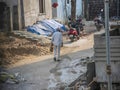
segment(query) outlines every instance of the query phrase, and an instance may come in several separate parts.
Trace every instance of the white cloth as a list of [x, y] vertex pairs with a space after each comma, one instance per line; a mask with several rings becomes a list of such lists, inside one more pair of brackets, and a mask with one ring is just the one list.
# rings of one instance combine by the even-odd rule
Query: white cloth
[[62, 43], [63, 42], [62, 37], [62, 33], [58, 31], [56, 32], [54, 32], [52, 36], [52, 41], [53, 45], [58, 46], [60, 46]]
[[60, 59], [60, 47], [62, 46], [54, 46], [54, 59], [55, 57], [57, 61], [58, 60]]
[[52, 35], [52, 42], [54, 46], [54, 58], [56, 58], [56, 60], [59, 60], [60, 56], [60, 48], [63, 41], [62, 37], [62, 33], [58, 31], [56, 32]]

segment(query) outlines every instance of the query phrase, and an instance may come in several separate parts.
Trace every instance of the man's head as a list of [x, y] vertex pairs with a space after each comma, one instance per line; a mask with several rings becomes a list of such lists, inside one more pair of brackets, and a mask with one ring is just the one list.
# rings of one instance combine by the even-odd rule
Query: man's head
[[62, 30], [60, 28], [56, 28], [58, 29], [56, 30], [60, 32]]

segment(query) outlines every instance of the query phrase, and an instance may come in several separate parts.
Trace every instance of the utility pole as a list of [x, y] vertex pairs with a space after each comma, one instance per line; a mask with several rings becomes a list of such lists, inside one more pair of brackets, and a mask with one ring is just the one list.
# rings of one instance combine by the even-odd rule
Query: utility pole
[[84, 10], [85, 12], [84, 5], [84, 0], [82, 0], [82, 16], [85, 17]]
[[76, 0], [71, 0], [71, 20], [72, 22], [76, 20]]
[[111, 73], [111, 66], [110, 53], [110, 41], [109, 28], [109, 0], [105, 0], [105, 4], [104, 2], [105, 8], [105, 24], [106, 38], [106, 50], [107, 64], [106, 68], [108, 80], [108, 90], [112, 90], [112, 86]]
[[65, 0], [65, 6], [64, 4], [65, 14], [65, 23], [68, 24], [67, 15], [68, 17], [67, 12], [67, 4], [66, 6], [67, 0]]

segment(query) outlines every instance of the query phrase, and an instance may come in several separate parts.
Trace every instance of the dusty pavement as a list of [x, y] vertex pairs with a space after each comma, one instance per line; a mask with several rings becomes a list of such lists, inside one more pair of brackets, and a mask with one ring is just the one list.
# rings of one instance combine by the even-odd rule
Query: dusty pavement
[[[9, 72], [13, 74], [18, 73], [26, 80], [24, 81], [23, 81], [18, 84], [6, 84], [2, 85], [3, 89], [1, 90], [57, 90], [57, 89], [47, 89], [54, 86], [55, 88], [56, 82], [68, 82], [69, 80], [68, 78], [67, 81], [64, 81], [66, 77], [67, 75], [67, 78], [70, 74], [69, 75], [65, 73], [63, 76], [65, 78], [62, 78], [63, 81], [59, 80], [59, 79], [62, 74], [61, 72], [56, 71], [56, 69], [59, 70], [65, 70], [72, 61], [73, 63], [76, 59], [77, 61], [80, 60], [80, 59], [85, 57], [89, 57], [93, 56], [93, 51], [92, 47], [93, 44], [90, 38], [83, 38], [76, 42], [72, 43], [68, 43], [64, 44], [65, 47], [69, 47], [66, 49], [62, 48], [62, 61], [58, 62], [54, 62], [52, 56], [53, 55], [50, 55], [42, 57], [37, 58], [33, 61], [34, 60], [29, 60], [25, 62], [20, 61], [20, 62], [13, 65], [8, 70]], [[86, 72], [86, 67], [79, 66], [79, 68], [81, 67], [80, 72], [80, 73], [76, 74], [78, 73], [74, 70], [71, 71], [75, 74], [74, 75], [75, 79], [78, 77], [81, 72]], [[57, 75], [59, 76], [55, 78], [57, 79], [52, 80], [53, 75]], [[68, 54], [65, 54], [69, 52], [72, 52]], [[92, 35], [88, 37], [91, 37], [92, 39]], [[61, 90], [59, 88], [58, 90]], [[91, 45], [90, 43], [91, 41]], [[90, 44], [91, 46], [89, 46]], [[76, 68], [78, 68], [77, 66]], [[72, 67], [71, 69], [73, 69]], [[70, 71], [72, 70], [68, 70]], [[79, 51], [80, 50], [82, 51]], [[47, 59], [48, 58], [50, 59]]]
[[[78, 76], [79, 75], [85, 72], [86, 72], [86, 67], [81, 65], [75, 62], [79, 62], [81, 59], [82, 58], [89, 57], [93, 56], [94, 52], [93, 51], [93, 34], [90, 35], [79, 40], [73, 43], [67, 42], [65, 43], [61, 53], [62, 53], [61, 61], [59, 62], [54, 62], [53, 59], [53, 55], [50, 55], [38, 57], [35, 58], [35, 56], [33, 61], [33, 57], [29, 57], [28, 59], [24, 60], [21, 61], [13, 65], [9, 66], [8, 72], [15, 74], [19, 73], [24, 80], [17, 84], [8, 83], [1, 85], [0, 86], [2, 90], [61, 90], [59, 89], [52, 89], [57, 85], [62, 82], [64, 83], [68, 83], [69, 85], [68, 80], [69, 82], [73, 81], [69, 78], [66, 79], [66, 76], [71, 77], [73, 76], [73, 79], [76, 79]], [[66, 73], [66, 71], [70, 72], [71, 73], [72, 71], [72, 74]], [[79, 72], [75, 71], [76, 69], [80, 71]], [[93, 29], [93, 28], [91, 30], [95, 31]], [[78, 64], [78, 66], [75, 65]]]
[[[26, 81], [21, 82], [18, 84], [4, 84], [3, 87], [5, 87], [1, 90], [46, 90], [46, 89], [48, 90], [48, 86], [50, 86], [47, 84], [50, 84], [49, 81], [51, 73], [54, 73], [53, 70], [54, 72], [54, 68], [57, 67], [57, 68], [62, 67], [60, 66], [64, 64], [59, 65], [61, 64], [59, 63], [63, 63], [63, 62], [67, 64], [66, 61], [67, 61], [71, 60], [70, 61], [78, 59], [80, 59], [80, 57], [92, 56], [93, 54], [93, 49], [86, 49], [88, 50], [81, 51], [74, 53], [69, 54], [62, 56], [62, 61], [60, 62], [54, 62], [53, 59], [48, 59], [41, 61], [30, 64], [17, 67], [9, 69], [9, 72], [12, 73], [20, 73], [21, 75], [25, 80]], [[53, 71], [51, 71], [52, 69]]]

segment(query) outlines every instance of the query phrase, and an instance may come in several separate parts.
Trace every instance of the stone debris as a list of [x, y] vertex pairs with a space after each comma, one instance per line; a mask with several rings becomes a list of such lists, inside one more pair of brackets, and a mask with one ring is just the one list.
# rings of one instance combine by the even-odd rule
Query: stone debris
[[93, 57], [86, 57], [81, 59], [81, 64], [84, 65], [85, 65], [90, 62], [94, 62], [94, 61]]
[[[53, 89], [51, 90], [57, 90], [56, 88], [60, 88], [58, 90], [64, 90], [64, 89], [60, 89], [61, 87], [65, 87], [64, 88], [68, 86], [69, 84], [75, 80], [82, 74], [86, 72], [86, 67], [82, 65], [81, 64], [81, 60], [80, 59], [74, 60], [67, 60], [67, 59], [62, 61], [57, 65], [58, 66], [54, 68], [56, 69], [53, 73], [52, 71], [52, 75], [51, 73], [52, 77], [50, 77], [50, 83], [48, 87], [48, 90], [51, 89], [49, 90]], [[71, 89], [67, 89], [67, 87], [65, 90], [73, 90]], [[62, 74], [57, 74], [55, 73], [59, 73], [58, 72]], [[53, 79], [54, 76], [54, 81]], [[67, 61], [67, 65], [66, 63]]]
[[19, 84], [21, 82], [27, 81], [19, 74], [21, 73], [16, 73], [13, 75], [14, 74], [10, 74], [6, 72], [0, 72], [0, 83], [14, 84]]
[[[93, 57], [85, 57], [83, 58], [78, 59], [74, 60], [71, 60], [65, 59], [58, 63], [58, 65], [52, 70], [51, 71], [51, 74], [49, 78], [50, 78], [49, 83], [48, 90], [89, 90], [89, 89], [86, 85], [86, 81], [85, 74], [87, 70], [86, 67], [87, 67], [87, 63], [91, 62], [92, 60], [93, 62]], [[75, 89], [78, 82], [79, 82], [80, 85], [77, 86], [78, 88], [79, 86], [79, 89]], [[81, 87], [81, 84], [82, 85], [84, 86]], [[61, 87], [64, 89], [60, 89]], [[78, 80], [76, 79], [81, 78]], [[53, 72], [52, 72], [53, 70], [55, 71]], [[84, 81], [83, 79], [84, 77]], [[72, 84], [73, 82], [73, 86]], [[57, 89], [58, 87], [59, 89]], [[61, 74], [58, 74], [59, 73]]]
[[82, 86], [81, 87], [80, 86], [78, 90], [90, 90], [90, 87], [86, 87]]
[[46, 45], [50, 44], [50, 38], [46, 36], [40, 35], [39, 35], [25, 31], [14, 31], [13, 34], [24, 38], [28, 39], [32, 41], [34, 41], [43, 46]]
[[[48, 55], [52, 53], [52, 52], [49, 51], [50, 45], [50, 39], [49, 39], [46, 37], [39, 35], [35, 36], [37, 35], [31, 34], [30, 36], [35, 39], [39, 41], [37, 41], [27, 40], [29, 39], [22, 37], [24, 38], [19, 37], [19, 35], [14, 34], [10, 34], [10, 36], [9, 36], [5, 33], [1, 34], [0, 32], [1, 39], [0, 37], [0, 63], [1, 67], [2, 65], [4, 66], [12, 64], [14, 64], [14, 63], [19, 61], [20, 60], [30, 56], [39, 56]], [[24, 34], [28, 33], [24, 31], [19, 32], [21, 31], [19, 31], [17, 32], [16, 30], [15, 33]]]

